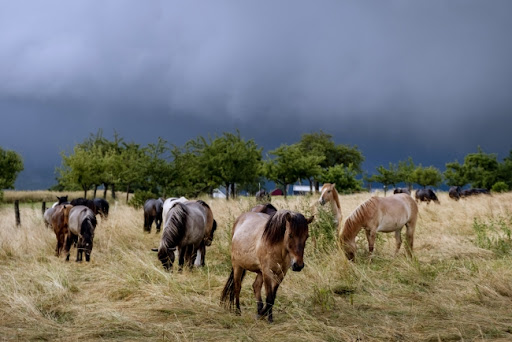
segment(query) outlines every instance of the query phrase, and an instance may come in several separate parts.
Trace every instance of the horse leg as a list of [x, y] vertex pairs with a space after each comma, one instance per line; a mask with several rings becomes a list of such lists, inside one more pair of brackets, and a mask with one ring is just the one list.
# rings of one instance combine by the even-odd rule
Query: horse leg
[[237, 315], [241, 315], [240, 302], [240, 295], [241, 289], [242, 279], [244, 275], [244, 269], [238, 266], [233, 268], [233, 272], [234, 270], [234, 279], [233, 277], [234, 285], [234, 293], [235, 297], [236, 313]]
[[151, 231], [152, 225], [155, 220], [155, 217], [151, 215], [149, 217], [147, 232], [150, 233]]
[[252, 286], [257, 302], [257, 314], [260, 315], [263, 308], [263, 304], [262, 299], [261, 292], [263, 284], [263, 277], [261, 273], [258, 273], [254, 282]]
[[263, 276], [263, 281], [265, 286], [266, 294], [266, 303], [261, 312], [259, 317], [268, 316], [269, 323], [272, 323], [273, 321], [272, 311], [275, 300], [277, 290], [279, 286], [279, 282], [278, 281], [274, 283], [272, 276]]
[[396, 243], [395, 256], [398, 255], [399, 250], [401, 246], [402, 241], [401, 234], [401, 229], [395, 231], [395, 237]]
[[156, 233], [160, 232], [162, 221], [162, 216], [157, 216], [156, 221], [155, 219], [156, 229]]
[[180, 247], [179, 250], [178, 267], [178, 271], [181, 271], [183, 267], [185, 260], [185, 254], [186, 256], [188, 246], [183, 246], [185, 247]]
[[80, 240], [82, 239], [77, 237], [76, 239], [77, 241], [77, 253], [76, 262], [81, 262], [83, 257], [83, 250], [78, 247], [83, 245]]
[[376, 230], [368, 228], [364, 230], [365, 231], [368, 243], [369, 253], [371, 256], [373, 253], [374, 249], [374, 245], [376, 237]]
[[65, 245], [64, 249], [66, 253], [66, 261], [69, 261], [70, 255], [70, 250], [73, 240], [69, 233], [67, 234], [65, 238]]
[[415, 221], [413, 222], [408, 222], [406, 225], [406, 250], [408, 257], [412, 257], [413, 244], [414, 240]]

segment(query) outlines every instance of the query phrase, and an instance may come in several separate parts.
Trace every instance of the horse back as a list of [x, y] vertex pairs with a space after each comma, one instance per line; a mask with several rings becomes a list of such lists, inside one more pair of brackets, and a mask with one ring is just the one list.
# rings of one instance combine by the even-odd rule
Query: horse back
[[410, 195], [403, 193], [399, 193], [390, 197], [378, 198], [378, 209], [374, 224], [377, 227], [378, 231], [385, 232], [389, 232], [401, 228], [406, 224], [410, 222], [416, 222], [416, 219], [418, 211], [417, 205]]
[[81, 228], [82, 223], [85, 219], [95, 217], [95, 213], [88, 207], [83, 205], [79, 205], [72, 208], [69, 213], [69, 229], [73, 234], [78, 235], [80, 234]]

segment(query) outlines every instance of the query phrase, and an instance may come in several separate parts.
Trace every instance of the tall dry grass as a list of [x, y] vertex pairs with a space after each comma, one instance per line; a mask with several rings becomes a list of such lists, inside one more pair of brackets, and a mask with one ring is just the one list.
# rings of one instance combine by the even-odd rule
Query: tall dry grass
[[[244, 282], [241, 296], [242, 316], [236, 316], [219, 305], [219, 296], [230, 271], [230, 230], [236, 217], [254, 205], [254, 200], [245, 198], [233, 201], [205, 199], [212, 207], [218, 226], [213, 245], [207, 248], [206, 268], [166, 273], [151, 249], [159, 244], [159, 233], [143, 234], [143, 212], [119, 203], [112, 203], [109, 220], [99, 220], [91, 262], [78, 264], [54, 256], [56, 241], [55, 234], [44, 226], [39, 205], [24, 205], [21, 209], [22, 227], [16, 227], [12, 207], [0, 207], [0, 340], [34, 340], [203, 341], [264, 341], [437, 341], [510, 340], [512, 336], [512, 256], [507, 250], [502, 251], [492, 243], [511, 244], [505, 229], [512, 228], [512, 193], [470, 198], [456, 202], [440, 193], [441, 205], [420, 203], [420, 215], [415, 236], [415, 259], [409, 260], [402, 254], [394, 258], [394, 234], [378, 234], [375, 256], [369, 260], [363, 232], [359, 237], [356, 263], [349, 263], [333, 242], [319, 234], [314, 242], [309, 239], [305, 257], [306, 266], [301, 273], [289, 272], [277, 293], [273, 325], [255, 318], [256, 306], [251, 287], [254, 275], [248, 274]], [[295, 197], [288, 200], [274, 198], [272, 203], [278, 208], [287, 208], [309, 214], [315, 201], [314, 197]], [[342, 196], [341, 201], [344, 217], [368, 198], [368, 194]], [[321, 210], [313, 230], [328, 224]], [[77, 250], [72, 249], [72, 261]]]

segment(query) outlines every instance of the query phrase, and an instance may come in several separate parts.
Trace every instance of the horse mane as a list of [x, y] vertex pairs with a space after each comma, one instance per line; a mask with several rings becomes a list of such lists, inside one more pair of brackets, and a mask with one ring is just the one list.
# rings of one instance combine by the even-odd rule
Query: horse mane
[[307, 233], [308, 229], [308, 225], [306, 220], [302, 214], [295, 213], [288, 210], [280, 210], [271, 215], [266, 224], [264, 230], [262, 237], [267, 242], [271, 245], [279, 243], [283, 241], [286, 230], [286, 222], [288, 218], [293, 229], [299, 234]]
[[350, 215], [346, 220], [344, 228], [340, 233], [340, 238], [345, 238], [347, 239], [358, 233], [362, 225], [367, 219], [372, 217], [377, 209], [377, 197], [372, 197], [358, 206]]
[[88, 214], [83, 220], [81, 226], [80, 234], [83, 235], [85, 235], [85, 233], [91, 233], [91, 227], [94, 228], [96, 227], [97, 223], [96, 217], [93, 215]]
[[166, 249], [172, 247], [176, 246], [183, 237], [185, 233], [186, 228], [188, 211], [185, 205], [179, 202], [174, 204], [172, 208], [169, 211], [168, 218], [169, 224], [165, 226], [162, 236], [161, 242]]
[[337, 191], [334, 185], [332, 188], [332, 189], [335, 195], [336, 196], [333, 196], [335, 202], [337, 207], [338, 207], [339, 210], [341, 210], [341, 204], [340, 206], [339, 196]]

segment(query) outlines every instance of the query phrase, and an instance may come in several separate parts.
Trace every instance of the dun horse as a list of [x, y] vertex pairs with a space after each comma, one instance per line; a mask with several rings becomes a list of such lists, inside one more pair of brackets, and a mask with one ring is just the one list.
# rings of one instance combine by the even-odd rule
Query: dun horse
[[332, 211], [335, 217], [334, 219], [337, 230], [339, 232], [341, 226], [342, 220], [342, 213], [339, 198], [339, 196], [334, 184], [329, 183], [325, 183], [321, 189], [321, 193], [320, 197], [318, 201], [322, 206], [329, 202]]
[[57, 240], [57, 244], [55, 252], [55, 256], [59, 257], [62, 250], [64, 246], [68, 232], [69, 213], [72, 207], [72, 206], [68, 204], [56, 205], [58, 206], [53, 207], [54, 211], [51, 217], [51, 225], [53, 228], [56, 235]]
[[[308, 233], [308, 225], [312, 222], [313, 217], [306, 219], [302, 214], [284, 210], [280, 210], [270, 216], [266, 214], [251, 212], [245, 213], [238, 217], [233, 227], [231, 256], [232, 266], [231, 273], [221, 295], [221, 300], [225, 305], [229, 300], [229, 307], [236, 303], [236, 312], [240, 315], [240, 297], [241, 285], [246, 272], [248, 270], [257, 274], [253, 287], [257, 302], [257, 312], [259, 317], [268, 316], [268, 321], [273, 322], [272, 311], [278, 288], [290, 267], [295, 271], [301, 271], [304, 266], [303, 255]], [[266, 303], [263, 307], [261, 290], [264, 284], [266, 292]]]
[[93, 246], [94, 233], [97, 223], [96, 217], [94, 211], [86, 206], [82, 205], [79, 205], [72, 208], [69, 213], [69, 227], [67, 236], [65, 249], [67, 256], [65, 261], [69, 261], [71, 244], [77, 241], [77, 254], [76, 261], [78, 262], [82, 261], [83, 253], [85, 252], [86, 261], [89, 262]]
[[252, 212], [257, 212], [264, 213], [270, 215], [271, 215], [278, 211], [277, 210], [272, 204], [268, 203], [264, 204], [259, 204], [252, 208], [251, 211]]
[[191, 268], [198, 250], [201, 252], [201, 264], [204, 265], [205, 250], [207, 246], [211, 245], [216, 227], [216, 222], [209, 206], [203, 200], [194, 201], [178, 202], [169, 210], [162, 235], [160, 245], [158, 249], [158, 257], [166, 271], [173, 266], [175, 258], [174, 250], [178, 249], [179, 257], [179, 265], [180, 269], [186, 261]]
[[370, 254], [373, 253], [375, 240], [377, 232], [395, 232], [396, 245], [396, 249], [395, 253], [398, 253], [401, 245], [401, 230], [404, 225], [406, 226], [406, 250], [408, 255], [412, 256], [414, 231], [416, 225], [418, 210], [417, 204], [411, 196], [407, 194], [396, 194], [390, 197], [372, 197], [357, 207], [346, 220], [343, 230], [340, 233], [340, 240], [345, 253], [349, 260], [354, 260], [356, 249], [355, 239], [361, 228], [365, 229]]

